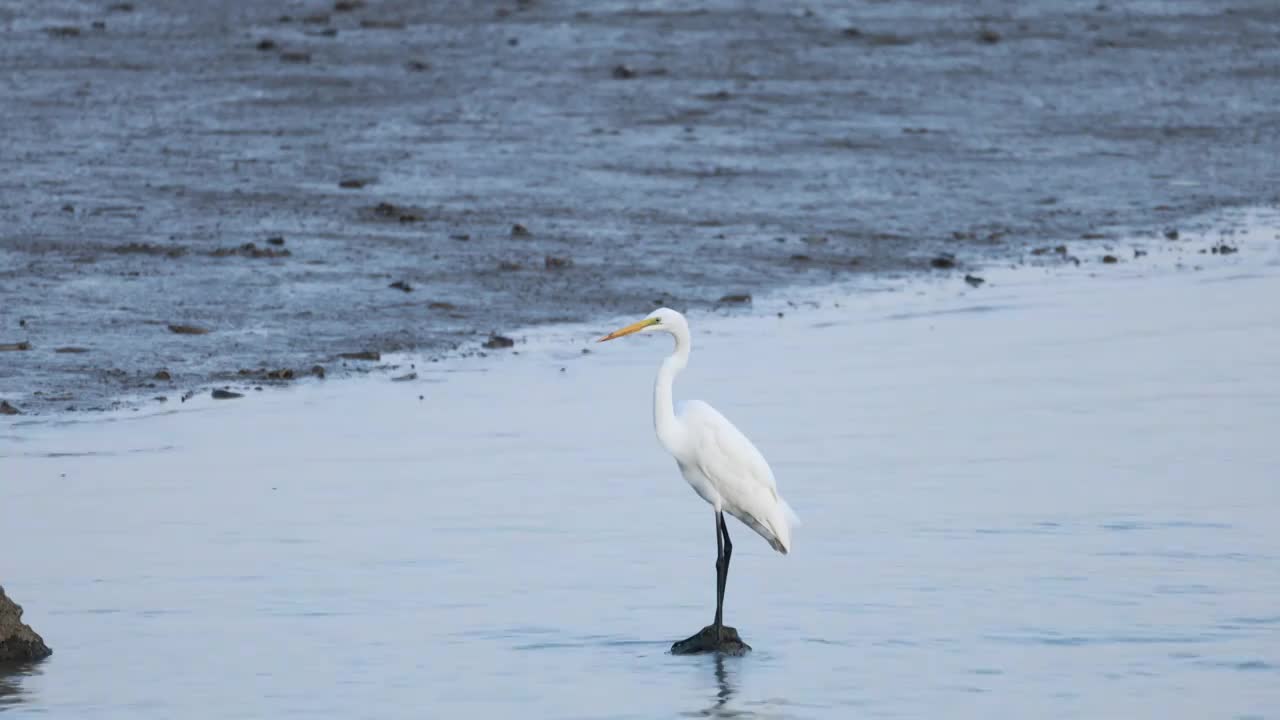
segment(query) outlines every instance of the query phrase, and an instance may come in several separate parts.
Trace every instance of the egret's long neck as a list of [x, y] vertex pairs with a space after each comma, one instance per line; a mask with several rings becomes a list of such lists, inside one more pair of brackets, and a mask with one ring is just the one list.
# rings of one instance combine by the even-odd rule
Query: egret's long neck
[[691, 345], [687, 330], [679, 328], [672, 333], [675, 338], [675, 351], [663, 361], [655, 381], [654, 392], [654, 422], [657, 435], [662, 445], [673, 454], [678, 454], [682, 437], [680, 422], [675, 415], [673, 400], [673, 388], [675, 376], [687, 366]]

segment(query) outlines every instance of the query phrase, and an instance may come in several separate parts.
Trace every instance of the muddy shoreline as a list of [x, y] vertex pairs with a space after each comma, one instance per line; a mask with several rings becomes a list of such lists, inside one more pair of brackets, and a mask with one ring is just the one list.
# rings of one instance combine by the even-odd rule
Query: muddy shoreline
[[629, 3], [479, 3], [431, 8], [408, 2], [206, 3], [0, 4], [0, 160], [9, 171], [0, 176], [0, 344], [29, 345], [0, 353], [0, 398], [24, 414], [111, 409], [128, 399], [171, 402], [215, 386], [263, 386], [365, 371], [380, 363], [347, 356], [413, 350], [429, 356], [507, 350], [495, 337], [520, 327], [644, 311], [658, 303], [684, 308], [747, 307], [721, 299], [875, 273], [946, 272], [962, 283], [967, 267], [1000, 258], [1053, 262], [1030, 251], [1084, 239], [1098, 246], [1085, 260], [1098, 262], [1118, 240], [1188, 232], [1187, 220], [1226, 206], [1276, 204], [1280, 157], [1279, 6], [1269, 2], [1182, 3], [1174, 11], [1138, 4], [997, 3], [978, 12], [948, 3], [821, 3], [745, 11], [738, 3], [714, 2], [676, 11]]

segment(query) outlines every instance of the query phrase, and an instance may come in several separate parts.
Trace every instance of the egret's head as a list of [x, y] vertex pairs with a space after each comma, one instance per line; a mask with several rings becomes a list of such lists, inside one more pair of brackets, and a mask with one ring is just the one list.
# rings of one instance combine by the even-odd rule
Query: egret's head
[[614, 331], [599, 339], [598, 343], [638, 333], [663, 332], [678, 335], [682, 329], [687, 336], [687, 324], [684, 317], [678, 312], [665, 307], [657, 309], [641, 320]]

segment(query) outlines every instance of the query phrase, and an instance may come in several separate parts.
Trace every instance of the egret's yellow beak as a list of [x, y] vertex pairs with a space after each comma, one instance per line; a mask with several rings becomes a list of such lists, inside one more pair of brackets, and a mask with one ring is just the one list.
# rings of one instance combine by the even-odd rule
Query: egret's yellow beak
[[659, 323], [660, 321], [656, 318], [647, 318], [614, 331], [596, 341], [601, 342], [612, 340], [638, 332], [645, 328]]

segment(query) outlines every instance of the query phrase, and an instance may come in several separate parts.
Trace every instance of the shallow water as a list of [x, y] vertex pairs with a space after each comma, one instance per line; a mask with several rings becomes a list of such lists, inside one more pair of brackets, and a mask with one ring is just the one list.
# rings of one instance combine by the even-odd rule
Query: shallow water
[[56, 653], [36, 669], [0, 682], [0, 712], [47, 717], [730, 717], [1268, 717], [1280, 707], [1280, 492], [1275, 434], [1280, 420], [1280, 246], [1269, 231], [1229, 258], [1161, 257], [1096, 276], [1089, 270], [989, 270], [983, 289], [917, 282], [829, 297], [818, 307], [741, 320], [694, 314], [695, 352], [676, 394], [710, 400], [758, 442], [803, 521], [791, 556], [779, 556], [737, 522], [726, 614], [756, 651], [742, 659], [671, 657], [667, 646], [710, 621], [714, 598], [712, 513], [690, 491], [652, 437], [648, 393], [665, 342], [636, 339], [580, 350], [604, 326], [547, 333], [516, 357], [418, 365], [418, 383], [360, 380], [308, 386], [236, 402], [200, 402], [181, 413], [0, 424], [0, 457], [5, 477], [0, 523], [5, 585]]

